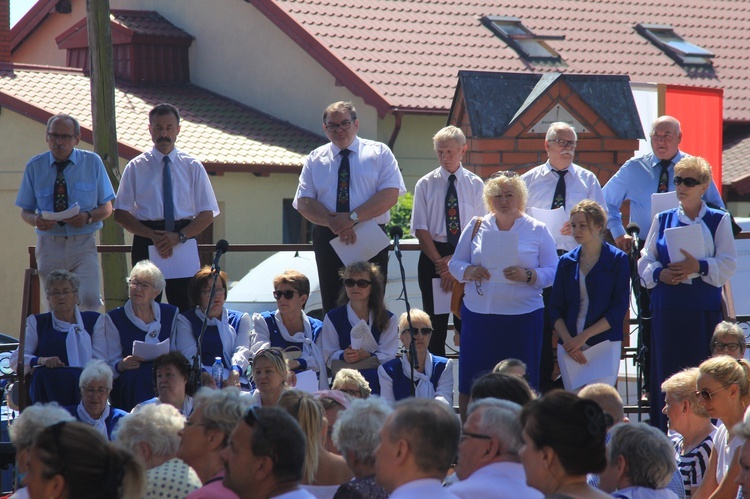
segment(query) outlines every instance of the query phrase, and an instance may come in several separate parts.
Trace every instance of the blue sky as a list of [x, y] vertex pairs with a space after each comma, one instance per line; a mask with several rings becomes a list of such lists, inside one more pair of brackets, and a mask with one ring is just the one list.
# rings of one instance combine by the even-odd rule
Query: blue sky
[[32, 7], [37, 0], [10, 0], [10, 19], [11, 27]]

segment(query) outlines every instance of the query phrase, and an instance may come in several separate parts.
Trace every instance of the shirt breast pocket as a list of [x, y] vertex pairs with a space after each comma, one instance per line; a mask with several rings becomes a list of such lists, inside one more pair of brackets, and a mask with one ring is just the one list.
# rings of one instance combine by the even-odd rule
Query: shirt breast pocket
[[53, 203], [54, 187], [52, 184], [51, 186], [35, 188], [35, 195], [37, 199], [37, 204], [41, 210], [53, 210]]
[[[69, 197], [69, 204], [78, 203], [82, 210], [89, 209], [97, 206], [97, 200], [96, 196], [97, 192], [96, 184], [89, 182], [77, 182], [74, 184], [73, 195]], [[70, 196], [70, 189], [69, 194]]]

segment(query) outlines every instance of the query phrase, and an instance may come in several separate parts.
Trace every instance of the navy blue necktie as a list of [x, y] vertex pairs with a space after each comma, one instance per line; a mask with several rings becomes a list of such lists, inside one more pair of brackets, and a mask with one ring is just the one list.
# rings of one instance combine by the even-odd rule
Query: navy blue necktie
[[350, 168], [349, 155], [351, 151], [347, 149], [342, 149], [340, 153], [342, 157], [338, 172], [338, 184], [337, 193], [336, 212], [350, 212], [350, 194], [349, 190], [350, 182]]
[[668, 192], [668, 169], [671, 164], [671, 160], [661, 160], [659, 164], [661, 166], [661, 170], [659, 180], [656, 193], [664, 193]]
[[566, 189], [565, 184], [565, 175], [567, 174], [567, 170], [558, 170], [554, 169], [551, 171], [555, 172], [559, 176], [552, 202], [551, 209], [555, 209], [560, 207], [564, 208], [565, 204]]
[[449, 177], [449, 184], [446, 195], [445, 200], [446, 229], [448, 242], [455, 248], [457, 246], [461, 231], [459, 207], [456, 186], [455, 187], [456, 176], [452, 173]]
[[173, 193], [171, 173], [170, 163], [170, 159], [168, 156], [164, 156], [163, 161], [164, 165], [163, 172], [163, 201], [164, 215], [165, 231], [169, 232], [173, 232], [175, 227], [174, 208]]
[[[54, 185], [54, 212], [61, 212], [68, 209], [68, 199], [67, 184], [64, 175], [64, 170], [70, 162], [70, 160], [65, 160], [63, 161], [57, 161], [53, 163], [57, 169], [57, 174]], [[62, 226], [66, 223], [58, 220], [58, 225]]]

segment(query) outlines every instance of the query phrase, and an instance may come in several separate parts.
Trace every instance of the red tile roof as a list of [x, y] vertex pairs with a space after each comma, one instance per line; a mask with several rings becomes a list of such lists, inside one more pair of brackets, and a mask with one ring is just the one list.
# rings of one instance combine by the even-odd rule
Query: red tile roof
[[742, 195], [750, 193], [750, 184], [748, 162], [750, 158], [750, 129], [744, 128], [743, 130], [739, 130], [731, 136], [725, 136], [723, 155], [722, 184], [729, 185], [737, 192]]
[[[248, 0], [284, 30], [344, 84], [384, 113], [390, 108], [444, 112], [450, 108], [459, 69], [498, 71], [541, 72], [555, 71], [584, 74], [628, 74], [633, 81], [678, 84], [723, 88], [725, 92], [725, 121], [750, 121], [750, 0], [667, 0], [655, 6], [653, 0], [456, 0]], [[536, 34], [565, 35], [565, 40], [548, 42], [561, 54], [563, 63], [526, 62], [479, 21], [482, 16], [516, 16]], [[685, 39], [714, 53], [714, 71], [706, 75], [691, 74], [634, 30], [637, 23], [669, 24]]]
[[[199, 158], [209, 171], [250, 171], [262, 173], [284, 172], [291, 173], [299, 172], [305, 157], [311, 150], [326, 142], [326, 139], [266, 115], [193, 85], [175, 85], [139, 86], [118, 84], [115, 92], [118, 136], [121, 155], [128, 159], [153, 147], [147, 127], [148, 111], [158, 102], [171, 102], [180, 109], [182, 117], [178, 146]], [[5, 71], [0, 73], [0, 105], [42, 121], [51, 115], [63, 112], [73, 115], [81, 122], [83, 139], [89, 141], [92, 124], [90, 109], [90, 80], [81, 71], [67, 68], [35, 67], [16, 65], [13, 72]]]
[[142, 35], [162, 37], [191, 38], [193, 37], [170, 22], [155, 11], [120, 10], [114, 9], [110, 11], [113, 23], [117, 24], [135, 33]]

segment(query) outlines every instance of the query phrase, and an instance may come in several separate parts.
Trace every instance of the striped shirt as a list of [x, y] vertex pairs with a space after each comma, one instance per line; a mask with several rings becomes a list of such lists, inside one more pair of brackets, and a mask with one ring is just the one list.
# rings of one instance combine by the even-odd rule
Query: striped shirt
[[686, 497], [691, 497], [692, 491], [697, 490], [703, 479], [708, 466], [710, 454], [714, 444], [714, 437], [716, 433], [715, 428], [701, 443], [694, 448], [682, 454], [683, 437], [676, 433], [673, 438], [677, 467], [683, 478]]

